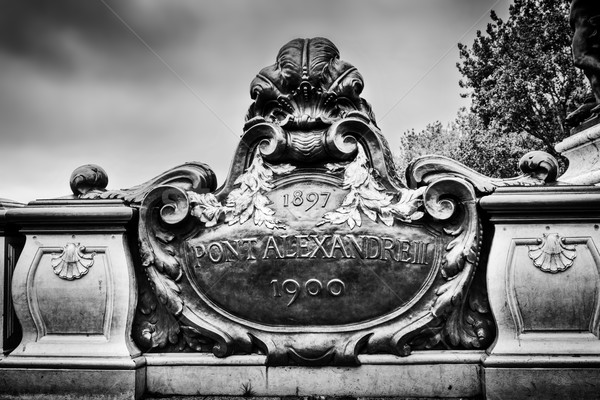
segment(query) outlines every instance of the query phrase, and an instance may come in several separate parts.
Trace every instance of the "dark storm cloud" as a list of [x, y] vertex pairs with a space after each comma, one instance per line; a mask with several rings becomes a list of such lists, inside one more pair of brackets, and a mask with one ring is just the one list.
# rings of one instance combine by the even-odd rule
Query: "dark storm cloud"
[[[397, 149], [399, 133], [411, 128], [419, 129], [434, 120], [450, 121], [465, 100], [459, 97], [456, 42], [472, 42], [475, 32], [472, 25], [493, 6], [506, 15], [510, 0], [483, 0], [177, 0], [103, 0], [135, 31], [135, 35], [100, 0], [0, 0], [0, 196], [25, 201], [43, 197], [56, 197], [68, 194], [68, 176], [76, 166], [96, 162], [110, 174], [110, 188], [131, 187], [185, 161], [199, 160], [211, 166], [222, 181], [226, 175], [250, 101], [248, 87], [258, 70], [273, 63], [279, 47], [293, 38], [323, 36], [332, 40], [341, 51], [341, 58], [357, 66], [366, 81], [364, 96], [372, 105], [393, 149]], [[482, 18], [476, 29], [484, 29], [488, 19]]]
[[200, 24], [200, 13], [195, 11], [190, 2], [185, 3], [179, 2], [177, 6], [169, 6], [165, 3], [136, 1], [64, 0], [0, 0], [0, 51], [17, 57], [32, 58], [38, 61], [68, 65], [76, 56], [69, 47], [67, 39], [78, 40], [97, 51], [112, 53], [122, 53], [141, 50], [139, 41], [115, 13], [121, 18], [141, 37], [154, 48], [160, 48], [172, 42], [182, 40], [196, 32]]

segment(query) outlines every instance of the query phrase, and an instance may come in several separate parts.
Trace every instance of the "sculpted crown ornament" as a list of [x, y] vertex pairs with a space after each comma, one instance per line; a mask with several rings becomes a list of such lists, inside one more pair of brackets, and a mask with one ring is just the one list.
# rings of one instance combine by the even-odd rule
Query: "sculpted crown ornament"
[[492, 342], [494, 329], [486, 298], [485, 285], [477, 271], [482, 235], [477, 205], [478, 198], [501, 186], [543, 184], [556, 178], [556, 161], [544, 153], [532, 153], [522, 159], [522, 176], [509, 180], [492, 180], [452, 160], [440, 157], [416, 159], [407, 172], [408, 188], [398, 177], [387, 142], [380, 132], [368, 103], [360, 97], [364, 81], [354, 66], [341, 60], [337, 48], [326, 38], [292, 40], [281, 48], [275, 64], [261, 70], [251, 85], [252, 106], [226, 182], [218, 189], [213, 172], [204, 163], [186, 163], [144, 184], [126, 190], [107, 190], [97, 184], [97, 168], [85, 167], [77, 172], [73, 192], [81, 198], [121, 198], [134, 207], [139, 207], [139, 248], [143, 274], [148, 279], [139, 279], [139, 299], [133, 334], [138, 346], [149, 351], [211, 351], [219, 357], [248, 353], [266, 353], [268, 364], [357, 365], [359, 353], [409, 354], [414, 349], [447, 348], [458, 349], [483, 348]]
[[254, 101], [248, 110], [245, 129], [265, 122], [271, 124], [274, 130], [283, 129], [286, 133], [281, 138], [284, 154], [266, 154], [266, 160], [284, 159], [300, 162], [323, 160], [337, 157], [347, 160], [356, 154], [339, 154], [328, 141], [333, 138], [330, 129], [335, 122], [355, 113], [369, 123], [375, 124], [375, 118], [368, 103], [360, 97], [364, 85], [362, 77], [355, 67], [339, 58], [339, 51], [332, 42], [325, 38], [294, 39], [282, 47], [277, 56], [276, 63], [261, 70], [251, 84], [250, 93]]

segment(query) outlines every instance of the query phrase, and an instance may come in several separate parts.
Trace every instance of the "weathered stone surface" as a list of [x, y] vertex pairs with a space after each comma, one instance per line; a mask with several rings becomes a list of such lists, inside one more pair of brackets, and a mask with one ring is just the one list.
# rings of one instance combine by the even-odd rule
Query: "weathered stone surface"
[[164, 395], [176, 394], [192, 396], [198, 394], [228, 396], [242, 396], [250, 391], [253, 396], [287, 396], [414, 397], [422, 398], [435, 397], [442, 398], [473, 397], [481, 394], [479, 362], [483, 352], [417, 352], [409, 357], [403, 358], [391, 356], [360, 356], [362, 367], [265, 367], [265, 357], [234, 356], [223, 360], [207, 355], [148, 355], [147, 380], [148, 392]]
[[[398, 178], [388, 146], [365, 100], [359, 97], [364, 82], [354, 67], [340, 60], [336, 47], [325, 38], [291, 40], [279, 52], [276, 64], [262, 70], [251, 85], [254, 102], [227, 181], [219, 190], [205, 185], [192, 190], [167, 184], [149, 190], [141, 204], [139, 231], [141, 257], [150, 285], [142, 291], [133, 335], [140, 346], [158, 351], [206, 351], [212, 341], [212, 352], [219, 357], [256, 352], [267, 354], [268, 365], [357, 365], [360, 352], [407, 355], [413, 350], [445, 345], [455, 348], [481, 348], [492, 341], [492, 323], [486, 316], [484, 289], [473, 295], [467, 306], [468, 291], [477, 266], [481, 236], [475, 190], [468, 174], [441, 175], [433, 170], [433, 179], [408, 189]], [[535, 185], [546, 178], [535, 176]], [[208, 168], [201, 176], [213, 176]]]
[[486, 396], [490, 398], [597, 398], [598, 367], [600, 363], [600, 309], [599, 305], [600, 273], [600, 255], [597, 250], [600, 239], [600, 189], [593, 187], [573, 187], [557, 186], [544, 188], [516, 188], [499, 190], [481, 201], [482, 208], [489, 214], [495, 230], [488, 263], [487, 280], [490, 303], [498, 329], [498, 336], [484, 361]]
[[144, 391], [145, 383], [145, 369], [119, 370], [93, 369], [30, 368], [25, 366], [21, 368], [0, 369], [0, 385], [2, 389], [0, 396], [4, 399], [47, 399], [51, 400], [82, 399], [107, 399], [122, 400], [141, 399]]
[[569, 166], [567, 170], [558, 180], [563, 183], [575, 185], [594, 185], [600, 183], [600, 124], [594, 124], [562, 141], [555, 146], [556, 150], [569, 159]]
[[589, 368], [571, 368], [564, 366], [557, 368], [546, 368], [542, 369], [531, 366], [527, 366], [519, 368], [485, 368], [486, 399], [538, 399], [551, 400], [574, 399], [598, 399], [598, 382], [600, 378], [600, 371], [599, 367]]
[[[598, 386], [600, 311], [600, 187], [565, 185], [576, 181], [596, 164], [577, 164], [557, 182], [558, 162], [543, 151], [528, 153], [519, 161], [522, 175], [511, 179], [490, 179], [450, 159], [431, 155], [413, 161], [406, 174], [408, 187], [399, 180], [390, 151], [367, 102], [359, 96], [365, 83], [353, 65], [340, 60], [337, 48], [325, 38], [292, 40], [280, 50], [276, 64], [261, 70], [251, 86], [253, 103], [226, 182], [218, 189], [213, 171], [203, 163], [186, 163], [130, 189], [105, 190], [106, 175], [93, 165], [76, 170], [72, 180], [74, 196], [0, 211], [0, 239], [20, 232], [28, 238], [12, 279], [12, 300], [24, 331], [20, 345], [0, 362], [0, 396], [32, 398], [139, 398], [144, 392], [150, 396], [328, 396], [400, 398], [460, 398], [484, 396], [493, 398], [593, 396]], [[577, 148], [583, 143], [572, 137], [564, 148]], [[583, 140], [596, 144], [597, 131]], [[3, 260], [2, 272], [13, 271]], [[551, 378], [564, 369], [562, 379]]]
[[144, 362], [130, 336], [131, 322], [136, 301], [136, 282], [125, 230], [134, 213], [120, 201], [79, 202], [58, 200], [33, 203], [27, 207], [9, 210], [5, 215], [6, 219], [19, 226], [27, 239], [15, 270], [12, 282], [12, 300], [23, 331], [22, 341], [8, 356], [0, 361], [0, 375], [5, 381], [0, 384], [0, 396], [41, 395], [58, 398], [82, 396], [86, 392], [92, 397], [134, 398], [143, 392]]

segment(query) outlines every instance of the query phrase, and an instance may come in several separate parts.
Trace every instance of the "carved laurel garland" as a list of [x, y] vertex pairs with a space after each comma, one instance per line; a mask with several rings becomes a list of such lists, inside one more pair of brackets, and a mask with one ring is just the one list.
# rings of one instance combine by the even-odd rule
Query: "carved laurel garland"
[[344, 170], [343, 188], [349, 190], [340, 207], [334, 211], [325, 214], [322, 221], [316, 225], [319, 226], [327, 223], [336, 224], [347, 223], [350, 229], [362, 225], [361, 212], [374, 222], [379, 220], [388, 226], [392, 226], [395, 219], [408, 222], [422, 218], [424, 214], [420, 209], [423, 203], [421, 198], [425, 187], [414, 190], [407, 189], [402, 192], [400, 200], [394, 203], [393, 196], [385, 193], [382, 185], [375, 180], [372, 168], [369, 168], [367, 157], [362, 146], [358, 144], [358, 152], [356, 158], [348, 163], [332, 163], [326, 164], [326, 168], [332, 172]]
[[296, 168], [289, 164], [272, 165], [265, 162], [258, 151], [252, 163], [245, 173], [239, 176], [233, 184], [240, 186], [230, 192], [224, 206], [220, 203], [212, 193], [202, 193], [188, 192], [192, 207], [191, 214], [200, 220], [208, 228], [216, 225], [221, 215], [225, 215], [225, 221], [230, 225], [243, 224], [252, 218], [256, 226], [264, 225], [270, 229], [286, 229], [284, 225], [278, 219], [274, 217], [275, 211], [269, 207], [272, 203], [264, 194], [274, 188], [272, 182], [274, 174], [287, 175]]

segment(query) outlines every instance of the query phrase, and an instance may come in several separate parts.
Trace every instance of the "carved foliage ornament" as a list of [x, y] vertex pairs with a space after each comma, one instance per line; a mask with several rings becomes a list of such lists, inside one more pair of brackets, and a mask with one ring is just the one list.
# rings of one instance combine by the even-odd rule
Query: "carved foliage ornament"
[[369, 104], [360, 97], [364, 80], [352, 65], [339, 59], [338, 49], [326, 38], [292, 40], [281, 49], [274, 64], [260, 71], [250, 86], [253, 103], [248, 111], [247, 122], [228, 177], [223, 186], [217, 190], [214, 174], [204, 163], [187, 163], [135, 188], [112, 192], [94, 186], [94, 171], [81, 172], [73, 192], [82, 198], [121, 198], [140, 209], [139, 235], [141, 260], [146, 280], [140, 280], [139, 299], [133, 334], [140, 348], [156, 351], [211, 351], [218, 356], [258, 352], [267, 355], [268, 364], [355, 365], [361, 352], [406, 355], [415, 349], [442, 348], [483, 348], [492, 342], [494, 329], [483, 283], [476, 272], [482, 235], [476, 203], [478, 195], [492, 192], [496, 186], [516, 184], [542, 184], [555, 178], [556, 161], [543, 154], [530, 155], [523, 165], [524, 176], [509, 181], [491, 180], [451, 160], [439, 158], [418, 159], [406, 173], [410, 189], [400, 182], [386, 141], [377, 127]]

